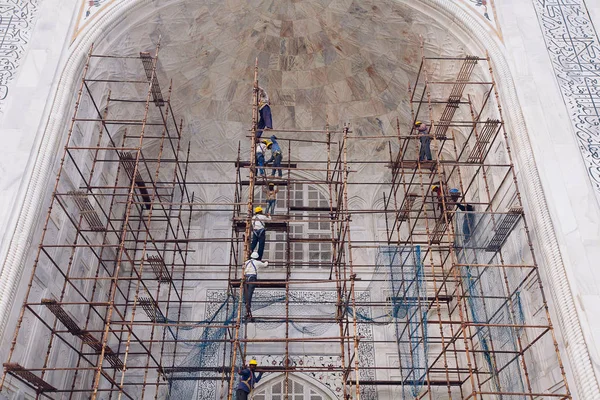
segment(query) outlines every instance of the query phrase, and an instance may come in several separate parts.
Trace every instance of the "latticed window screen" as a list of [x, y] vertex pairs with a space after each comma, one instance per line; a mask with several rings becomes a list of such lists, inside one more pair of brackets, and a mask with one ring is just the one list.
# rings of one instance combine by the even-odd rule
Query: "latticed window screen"
[[[290, 259], [297, 263], [310, 261], [311, 265], [305, 265], [311, 268], [321, 268], [320, 263], [331, 263], [331, 242], [325, 241], [321, 242], [301, 243], [296, 242], [290, 244]], [[329, 201], [325, 194], [315, 186], [307, 184], [291, 184], [290, 189], [290, 205], [297, 207], [329, 207]], [[321, 214], [322, 221], [308, 221], [302, 224], [294, 223], [290, 225], [290, 236], [308, 238], [331, 238], [330, 223], [326, 219], [326, 215]], [[264, 257], [271, 261], [284, 262], [286, 258], [285, 245], [285, 234], [278, 232], [268, 233]], [[287, 187], [280, 186], [274, 215], [280, 215], [285, 213], [286, 207]], [[314, 211], [294, 212], [295, 219], [316, 219]], [[262, 190], [257, 192], [255, 200], [257, 204], [266, 204], [266, 193]]]
[[[289, 382], [289, 390], [288, 392], [290, 400], [326, 400], [330, 398], [325, 395], [309, 384], [297, 381], [290, 377]], [[285, 396], [285, 392], [284, 388], [285, 380], [281, 379], [274, 382], [270, 382], [262, 387], [258, 386], [257, 390], [254, 393], [253, 400], [283, 400]]]

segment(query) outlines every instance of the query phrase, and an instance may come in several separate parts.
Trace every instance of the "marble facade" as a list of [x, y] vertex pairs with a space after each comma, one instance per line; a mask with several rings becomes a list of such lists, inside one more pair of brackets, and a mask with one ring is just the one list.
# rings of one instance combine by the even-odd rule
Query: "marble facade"
[[[235, 152], [249, 117], [247, 105], [254, 57], [258, 56], [262, 82], [270, 93], [278, 127], [302, 128], [351, 122], [359, 134], [383, 133], [392, 129], [399, 115], [404, 130], [410, 115], [405, 102], [407, 84], [418, 68], [419, 34], [425, 38], [427, 51], [458, 55], [469, 49], [448, 30], [407, 6], [409, 2], [323, 0], [316, 2], [285, 2], [253, 0], [245, 2], [208, 0], [201, 2], [176, 2], [167, 8], [167, 1], [146, 1], [139, 15], [130, 15], [97, 44], [99, 51], [117, 50], [125, 54], [152, 48], [160, 33], [163, 45], [160, 73], [173, 78], [178, 88], [176, 96], [177, 112], [185, 116], [193, 145], [203, 149], [198, 157]], [[596, 316], [600, 299], [600, 273], [597, 266], [600, 255], [600, 211], [597, 186], [598, 86], [598, 38], [591, 28], [600, 26], [600, 7], [587, 0], [588, 15], [583, 0], [569, 1], [569, 11], [575, 14], [560, 20], [564, 28], [576, 23], [582, 48], [556, 44], [552, 22], [559, 7], [550, 2], [506, 0], [449, 0], [470, 13], [501, 43], [511, 70], [537, 164], [544, 188], [542, 195], [523, 187], [526, 197], [545, 196], [553, 222], [587, 344], [598, 376], [600, 376], [600, 323]], [[2, 226], [0, 253], [3, 261], [12, 242], [30, 181], [56, 90], [70, 51], [91, 25], [118, 3], [113, 0], [84, 1], [30, 0], [36, 20], [30, 20], [20, 64], [9, 87], [9, 95], [0, 102], [0, 136], [6, 140], [4, 157], [0, 161], [0, 219]], [[213, 201], [228, 195], [209, 190], [201, 195], [205, 201]], [[298, 157], [318, 159], [307, 146], [298, 148]], [[379, 158], [381, 149], [366, 146], [368, 157]], [[376, 195], [367, 195], [355, 201], [374, 202]], [[13, 332], [3, 332], [2, 343], [7, 343]], [[573, 75], [572, 63], [579, 65], [581, 74]], [[224, 175], [232, 172], [231, 167], [224, 167], [217, 172]], [[35, 247], [35, 236], [23, 245]], [[193, 178], [201, 178], [205, 172], [194, 171]], [[365, 175], [372, 176], [374, 171], [364, 170]], [[216, 227], [227, 230], [227, 223]]]

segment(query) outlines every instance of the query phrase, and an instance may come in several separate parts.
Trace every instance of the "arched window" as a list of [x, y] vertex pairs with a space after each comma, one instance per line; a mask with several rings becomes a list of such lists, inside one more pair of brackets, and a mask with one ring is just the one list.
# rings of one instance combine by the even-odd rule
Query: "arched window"
[[[297, 263], [309, 261], [310, 265], [305, 266], [312, 268], [320, 268], [322, 264], [327, 264], [331, 262], [331, 242], [324, 241], [307, 243], [296, 242], [291, 243], [290, 258]], [[303, 223], [291, 223], [290, 228], [290, 236], [308, 238], [331, 238], [330, 223], [327, 219], [327, 213], [321, 213], [321, 221], [315, 221], [316, 212], [312, 211], [293, 211], [294, 218], [300, 220], [309, 218], [314, 221]], [[314, 185], [294, 183], [290, 188], [290, 207], [329, 207], [329, 201], [325, 194]], [[265, 249], [265, 258], [271, 261], [286, 261], [285, 246], [285, 233], [269, 232]], [[280, 185], [275, 212], [275, 216], [285, 214], [286, 208], [287, 187]], [[256, 192], [255, 201], [260, 204], [266, 203], [266, 194], [261, 190]]]
[[[331, 397], [326, 394], [313, 385], [306, 381], [290, 376], [289, 381], [289, 400], [331, 400]], [[253, 397], [254, 400], [283, 400], [285, 396], [285, 392], [284, 388], [285, 382], [285, 377], [282, 375], [281, 377], [266, 383], [255, 390]]]

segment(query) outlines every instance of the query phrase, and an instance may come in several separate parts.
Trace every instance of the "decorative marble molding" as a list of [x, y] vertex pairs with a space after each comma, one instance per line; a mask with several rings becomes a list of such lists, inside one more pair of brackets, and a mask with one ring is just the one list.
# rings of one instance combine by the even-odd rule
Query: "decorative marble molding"
[[9, 94], [9, 84], [16, 76], [17, 71], [24, 55], [32, 33], [37, 13], [39, 6], [40, 0], [5, 0], [0, 5], [0, 114], [5, 101]]
[[599, 201], [600, 201], [600, 42], [584, 0], [534, 0], [535, 7], [556, 77], [573, 125], [580, 150]]

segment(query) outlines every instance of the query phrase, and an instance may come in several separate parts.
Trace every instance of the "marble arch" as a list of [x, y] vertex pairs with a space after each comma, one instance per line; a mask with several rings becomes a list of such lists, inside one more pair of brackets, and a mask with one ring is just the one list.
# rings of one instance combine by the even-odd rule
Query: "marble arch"
[[[554, 312], [563, 337], [563, 343], [575, 383], [576, 390], [581, 398], [596, 398], [600, 396], [600, 392], [569, 286], [563, 262], [534, 160], [530, 156], [532, 151], [524, 121], [506, 60], [496, 38], [489, 34], [479, 22], [449, 0], [423, 0], [417, 1], [401, 0], [397, 2], [421, 15], [426, 19], [438, 21], [444, 26], [453, 28], [453, 33], [471, 52], [480, 53], [487, 50], [494, 64], [509, 134], [514, 144], [513, 149], [517, 161], [526, 201], [533, 217], [533, 224], [539, 239], [536, 245], [541, 256], [547, 282], [553, 297]], [[115, 3], [81, 33], [72, 47], [69, 59], [62, 73], [42, 138], [37, 159], [33, 168], [15, 231], [11, 233], [12, 238], [0, 280], [0, 289], [4, 294], [0, 302], [0, 331], [6, 341], [12, 332], [8, 322], [11, 316], [11, 306], [19, 289], [19, 282], [26, 265], [27, 251], [34, 241], [34, 234], [53, 173], [53, 166], [56, 162], [55, 151], [62, 145], [65, 123], [70, 115], [72, 98], [86, 53], [94, 41], [100, 46], [113, 40], [119, 35], [118, 28], [125, 29], [124, 23], [135, 14], [139, 17], [153, 2], [149, 0], [126, 0]]]
[[[322, 397], [323, 400], [328, 400], [337, 398], [336, 394], [330, 389], [317, 380], [312, 378], [306, 374], [302, 373], [294, 373], [296, 374], [291, 374], [290, 379], [298, 382], [305, 385], [309, 386], [309, 388], [315, 388], [318, 392], [317, 394]], [[284, 374], [272, 374], [272, 376], [267, 376], [262, 380], [261, 385], [272, 385], [284, 381]], [[260, 394], [260, 391], [256, 392]]]

